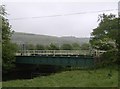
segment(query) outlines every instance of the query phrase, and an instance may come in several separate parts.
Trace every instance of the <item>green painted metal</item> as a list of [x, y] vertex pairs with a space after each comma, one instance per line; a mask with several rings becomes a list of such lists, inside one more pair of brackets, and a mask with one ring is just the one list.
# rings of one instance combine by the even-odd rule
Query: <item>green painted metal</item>
[[51, 65], [66, 66], [80, 67], [84, 67], [82, 68], [87, 67], [93, 67], [94, 65], [94, 58], [90, 56], [82, 56], [82, 55], [77, 57], [75, 56], [69, 56], [71, 57], [67, 56], [61, 56], [63, 57], [59, 56], [16, 56], [16, 63], [29, 64], [38, 64], [47, 65]]

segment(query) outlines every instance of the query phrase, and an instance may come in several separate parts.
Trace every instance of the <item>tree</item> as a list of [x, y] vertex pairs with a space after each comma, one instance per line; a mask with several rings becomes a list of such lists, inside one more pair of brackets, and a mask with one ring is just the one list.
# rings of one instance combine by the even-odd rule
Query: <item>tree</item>
[[11, 25], [9, 23], [8, 19], [5, 18], [5, 17], [7, 14], [5, 10], [5, 6], [3, 4], [1, 7], [0, 5], [1, 10], [0, 13], [0, 17], [2, 21], [2, 64], [3, 72], [10, 70], [14, 65], [13, 63], [15, 60], [15, 56], [14, 58], [16, 50], [16, 45], [10, 42], [10, 37], [12, 36], [13, 30], [11, 29]]
[[50, 44], [48, 49], [51, 50], [59, 50], [59, 46], [56, 45], [52, 43]]
[[45, 50], [45, 49], [44, 45], [37, 44], [36, 46], [36, 50]]
[[[117, 53], [118, 57], [117, 58], [120, 65], [120, 54], [119, 56], [120, 52], [120, 40], [119, 35], [120, 37], [120, 30], [119, 32], [120, 26], [120, 15], [118, 18], [118, 33], [117, 42], [118, 46], [117, 44], [118, 52]], [[119, 3], [120, 3], [120, 2], [119, 1]]]
[[91, 34], [93, 38], [90, 40], [90, 42], [93, 48], [103, 50], [109, 50], [114, 48], [117, 47], [117, 35], [116, 35], [118, 31], [118, 18], [115, 18], [115, 15], [109, 14], [111, 15], [107, 15], [103, 14], [104, 15], [100, 15], [98, 21], [100, 21], [99, 26], [97, 28], [93, 29], [93, 30], [92, 34]]
[[79, 50], [80, 49], [80, 45], [77, 43], [73, 43], [72, 46], [74, 50]]
[[[93, 29], [93, 31], [91, 35], [92, 35], [92, 39], [90, 40], [91, 46], [95, 49], [101, 50], [105, 50], [107, 51], [106, 55], [108, 56], [106, 57], [111, 57], [106, 59], [110, 59], [112, 58], [112, 60], [115, 60], [116, 56], [116, 53], [118, 49], [119, 45], [119, 40], [118, 35], [117, 35], [119, 31], [117, 30], [119, 30], [118, 25], [118, 21], [119, 21], [117, 17], [114, 17], [116, 16], [112, 14], [108, 15], [102, 14], [103, 15], [99, 15], [98, 21], [100, 21], [100, 22], [97, 28]], [[111, 54], [113, 54], [112, 57], [109, 54], [113, 53]], [[109, 51], [110, 53], [108, 53]]]
[[68, 44], [63, 44], [61, 47], [62, 50], [72, 50], [73, 49], [72, 45]]
[[35, 45], [31, 44], [27, 44], [27, 49], [30, 50], [35, 50], [36, 49]]
[[89, 43], [85, 43], [81, 45], [81, 49], [84, 50], [89, 50], [90, 44]]

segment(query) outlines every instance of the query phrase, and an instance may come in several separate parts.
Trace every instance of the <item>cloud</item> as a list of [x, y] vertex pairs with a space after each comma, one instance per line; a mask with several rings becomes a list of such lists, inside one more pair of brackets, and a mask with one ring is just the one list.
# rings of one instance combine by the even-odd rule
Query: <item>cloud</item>
[[[61, 36], [70, 36], [85, 37], [89, 37], [92, 30], [92, 29], [96, 28], [98, 23], [97, 24], [98, 15], [103, 13], [104, 12], [108, 14], [111, 13], [117, 14], [117, 11], [113, 11], [105, 12], [106, 11], [95, 13], [89, 13], [91, 12], [103, 10], [116, 9], [117, 7], [117, 3], [110, 3], [112, 2], [106, 3], [96, 3], [98, 2], [90, 3], [91, 2], [84, 3], [80, 3], [76, 2], [72, 3], [68, 2], [64, 3], [56, 3], [58, 2], [50, 3], [38, 3], [20, 2], [22, 3], [14, 2], [7, 2], [6, 5], [7, 13], [8, 11], [10, 15], [8, 17], [9, 19], [20, 18], [24, 18], [20, 20], [10, 20], [13, 30], [21, 32], [27, 32], [46, 35]], [[85, 12], [87, 13], [79, 14], [70, 15], [66, 15], [64, 14], [77, 13], [82, 13], [80, 12]], [[40, 17], [45, 17], [43, 18], [38, 18]]]

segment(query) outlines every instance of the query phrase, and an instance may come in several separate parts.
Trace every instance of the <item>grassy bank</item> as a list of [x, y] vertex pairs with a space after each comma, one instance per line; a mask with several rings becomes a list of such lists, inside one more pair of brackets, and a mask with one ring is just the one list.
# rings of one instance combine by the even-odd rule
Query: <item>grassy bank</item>
[[108, 68], [102, 68], [95, 70], [97, 71], [91, 70], [76, 70], [68, 71], [64, 71], [60, 73], [50, 74], [52, 75], [46, 76], [42, 76], [31, 79], [21, 80], [14, 80], [3, 82], [3, 87], [117, 87], [118, 85], [118, 72], [116, 68], [117, 67], [113, 67], [111, 70], [111, 77], [108, 76], [109, 72], [110, 74], [110, 69]]

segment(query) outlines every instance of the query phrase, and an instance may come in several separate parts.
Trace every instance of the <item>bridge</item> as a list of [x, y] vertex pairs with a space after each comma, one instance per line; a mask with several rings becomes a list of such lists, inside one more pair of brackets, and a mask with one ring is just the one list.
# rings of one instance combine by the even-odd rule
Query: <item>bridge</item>
[[106, 51], [97, 51], [81, 50], [19, 50], [16, 54], [16, 63], [21, 64], [33, 64], [48, 65], [66, 66], [80, 67], [85, 68], [93, 67], [94, 65], [94, 60], [95, 62], [94, 56], [98, 56], [102, 54], [102, 53]]

